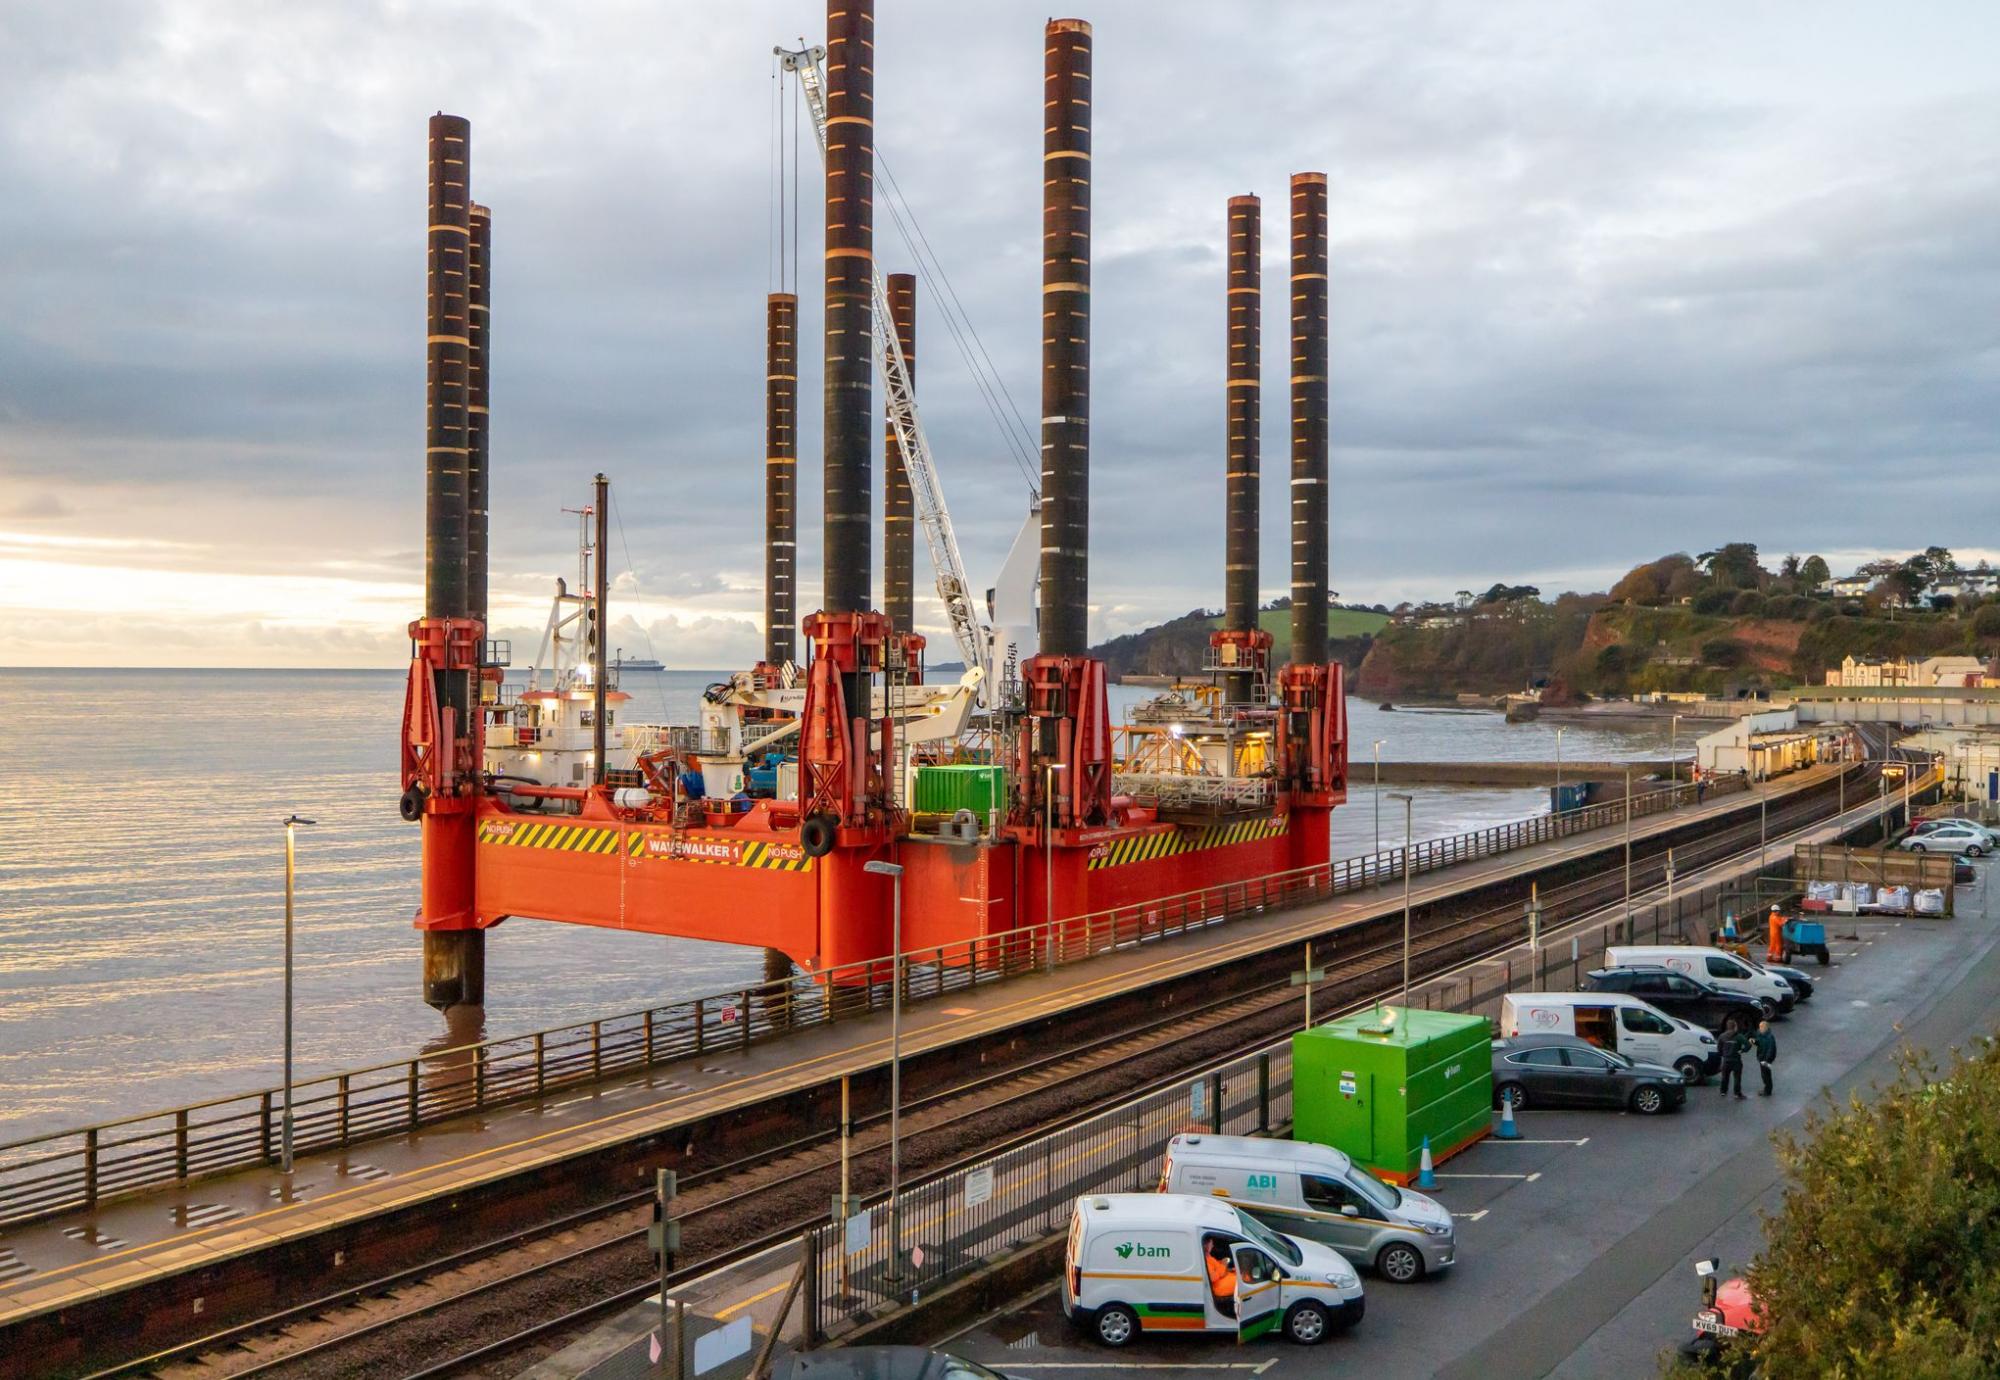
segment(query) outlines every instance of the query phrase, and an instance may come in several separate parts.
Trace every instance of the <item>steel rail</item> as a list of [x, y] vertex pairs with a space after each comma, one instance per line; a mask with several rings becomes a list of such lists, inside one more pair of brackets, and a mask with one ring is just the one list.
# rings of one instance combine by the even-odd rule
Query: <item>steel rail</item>
[[[1177, 1013], [926, 1097], [921, 1105], [934, 1106], [999, 1082], [1020, 1080], [1052, 1066], [1140, 1041], [1168, 1026], [1194, 1026], [1168, 1044], [1191, 1041], [1220, 1027], [1213, 1013], [1227, 1009], [1233, 1022], [1298, 1000], [1288, 981], [1260, 985]], [[416, 1320], [645, 1236], [641, 1228], [382, 1320], [231, 1374], [257, 1375], [343, 1347], [396, 1325]], [[1512, 905], [1437, 920], [1417, 934], [1424, 959], [1474, 940], [1497, 939], [1471, 954], [1425, 968], [1425, 982], [1488, 962], [1493, 954], [1518, 946], [1521, 917]], [[441, 1376], [540, 1341], [657, 1294], [660, 1282], [651, 1279], [413, 1372], [412, 1378]], [[1597, 900], [1623, 896], [1620, 870], [1606, 868], [1545, 892], [1545, 935], [1554, 939], [1611, 909]], [[1101, 1106], [1074, 1110], [926, 1171], [926, 1182], [944, 1177], [1100, 1113]], [[711, 1274], [790, 1242], [814, 1218], [782, 1227], [671, 1275], [668, 1287]], [[1395, 968], [1401, 937], [1386, 937], [1342, 959], [1343, 987], [1367, 983]], [[1120, 1097], [1147, 1096], [1226, 1066], [1261, 1048], [1262, 1036], [1134, 1089], [1121, 1089]], [[1739, 856], [1762, 831], [1744, 820], [1684, 850], [1709, 856], [1695, 862], [1696, 876], [1717, 862]], [[832, 1168], [826, 1161], [695, 1210], [702, 1214], [733, 1207]], [[1818, 800], [1788, 802], [1770, 821], [1772, 825], [1817, 824], [1829, 813]], [[604, 1217], [651, 1198], [639, 1193], [610, 1206], [575, 1216]], [[1051, 1085], [1038, 1084], [988, 1105], [989, 1111], [1048, 1091]], [[1658, 852], [1642, 860], [1646, 873], [1664, 873], [1668, 860]], [[881, 1154], [878, 1144], [855, 1151], [856, 1162]], [[872, 1113], [855, 1123], [884, 1121], [887, 1113]], [[1449, 898], [1438, 898], [1426, 906], [1449, 908]], [[436, 1273], [444, 1265], [431, 1265], [420, 1273]], [[704, 1182], [725, 1170], [703, 1172]], [[1575, 909], [1571, 915], [1552, 914], [1556, 909]], [[1365, 1008], [1367, 999], [1345, 1009]]]
[[[691, 1057], [737, 1049], [791, 1032], [865, 1015], [887, 1002], [884, 959], [831, 969], [813, 981], [754, 985], [582, 1023], [436, 1051], [412, 1058], [308, 1079], [295, 1084], [295, 1145], [299, 1153], [340, 1148], [455, 1117]], [[279, 1088], [232, 1095], [0, 1144], [0, 1226], [15, 1225], [151, 1189], [278, 1160]], [[1398, 848], [1054, 921], [1035, 926], [904, 954], [905, 1001], [931, 1000], [1043, 968], [1046, 953], [1062, 964], [1208, 927], [1218, 920], [1328, 899], [1402, 876], [1405, 850]], [[1503, 824], [1409, 846], [1412, 876], [1582, 833], [1625, 819], [1626, 801]], [[1632, 816], [1662, 813], [1691, 790], [1678, 787], [1633, 797]]]

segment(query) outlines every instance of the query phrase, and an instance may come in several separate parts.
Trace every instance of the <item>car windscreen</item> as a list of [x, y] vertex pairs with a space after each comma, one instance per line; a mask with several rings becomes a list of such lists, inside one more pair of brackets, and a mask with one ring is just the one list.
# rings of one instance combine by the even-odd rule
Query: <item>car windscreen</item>
[[1398, 1207], [1403, 1199], [1399, 1189], [1378, 1179], [1359, 1164], [1352, 1166], [1347, 1179], [1352, 1188], [1379, 1209], [1388, 1210]]
[[942, 1363], [941, 1380], [1003, 1380], [999, 1373], [963, 1358], [941, 1353], [938, 1358]]
[[1237, 1215], [1244, 1235], [1274, 1256], [1294, 1266], [1301, 1264], [1302, 1255], [1297, 1246], [1288, 1239], [1266, 1227], [1241, 1209], [1237, 1209]]

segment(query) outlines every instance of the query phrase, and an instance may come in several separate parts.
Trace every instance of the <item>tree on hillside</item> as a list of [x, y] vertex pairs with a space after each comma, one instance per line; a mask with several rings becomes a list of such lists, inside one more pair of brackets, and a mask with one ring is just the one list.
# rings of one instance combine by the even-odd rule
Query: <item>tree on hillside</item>
[[1954, 557], [1947, 548], [1934, 545], [1921, 552], [1908, 558], [1900, 565], [1909, 583], [1913, 583], [1915, 594], [1927, 589], [1956, 569]]
[[1973, 616], [1972, 627], [1975, 636], [1984, 639], [2000, 639], [2000, 604], [1988, 603], [1979, 607]]
[[1830, 568], [1825, 560], [1818, 554], [1807, 556], [1801, 563], [1798, 574], [1801, 583], [1806, 589], [1816, 590], [1828, 582], [1831, 578]]
[[1779, 578], [1789, 584], [1794, 584], [1798, 580], [1801, 567], [1800, 557], [1795, 554], [1787, 554], [1780, 563]]
[[1699, 560], [1706, 567], [1711, 578], [1718, 586], [1741, 589], [1760, 587], [1770, 576], [1760, 565], [1756, 544], [1746, 542], [1731, 542], [1701, 554]]
[[1501, 603], [1510, 603], [1539, 597], [1541, 592], [1538, 587], [1527, 585], [1512, 586], [1497, 582], [1479, 597], [1478, 603], [1482, 605]]
[[1610, 599], [1644, 606], [1656, 605], [1697, 592], [1701, 579], [1693, 559], [1684, 553], [1674, 553], [1635, 567], [1617, 582], [1610, 591]]
[[2000, 1374], [2000, 1045], [1988, 1037], [1971, 1055], [1955, 1055], [1942, 1080], [1917, 1057], [1906, 1057], [1893, 1084], [1870, 1101], [1856, 1095], [1809, 1115], [1801, 1135], [1776, 1138], [1786, 1191], [1779, 1212], [1765, 1221], [1766, 1245], [1748, 1272], [1751, 1284], [1771, 1323], [1755, 1346], [1765, 1375], [1968, 1377]]

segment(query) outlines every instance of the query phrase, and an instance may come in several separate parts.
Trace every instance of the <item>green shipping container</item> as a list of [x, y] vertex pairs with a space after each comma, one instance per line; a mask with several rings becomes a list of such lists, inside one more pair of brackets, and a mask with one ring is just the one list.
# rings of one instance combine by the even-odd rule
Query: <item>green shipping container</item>
[[1407, 1184], [1417, 1175], [1424, 1138], [1428, 1137], [1435, 1164], [1487, 1134], [1492, 1126], [1491, 1037], [1485, 1017], [1387, 1007], [1337, 1019], [1293, 1036], [1293, 1137], [1335, 1147], [1390, 1181]]
[[916, 775], [914, 794], [914, 810], [916, 814], [949, 816], [960, 809], [970, 810], [983, 821], [993, 812], [1005, 809], [1005, 768], [992, 765], [937, 765], [918, 767]]

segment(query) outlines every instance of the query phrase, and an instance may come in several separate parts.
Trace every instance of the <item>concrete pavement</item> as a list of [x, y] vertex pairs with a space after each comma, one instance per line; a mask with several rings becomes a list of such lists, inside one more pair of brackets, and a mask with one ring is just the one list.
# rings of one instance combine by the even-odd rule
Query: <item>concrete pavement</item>
[[1624, 1113], [1557, 1111], [1525, 1113], [1521, 1143], [1484, 1142], [1443, 1167], [1438, 1195], [1460, 1218], [1460, 1263], [1444, 1276], [1401, 1288], [1367, 1275], [1368, 1315], [1355, 1332], [1308, 1351], [1273, 1341], [1242, 1349], [1226, 1339], [1149, 1338], [1123, 1352], [1110, 1353], [1070, 1333], [1051, 1290], [947, 1343], [951, 1350], [1011, 1372], [1079, 1380], [1165, 1366], [1194, 1371], [1248, 1368], [1274, 1376], [1323, 1374], [1335, 1365], [1383, 1377], [1439, 1375], [1469, 1379], [1651, 1373], [1660, 1352], [1681, 1340], [1699, 1300], [1693, 1260], [1719, 1254], [1727, 1271], [1739, 1270], [1762, 1244], [1757, 1212], [1775, 1207], [1781, 1193], [1770, 1133], [1798, 1129], [1809, 1106], [1891, 1079], [1897, 1049], [1906, 1043], [1939, 1052], [1992, 1029], [2000, 1006], [2000, 904], [1982, 863], [1980, 882], [1962, 889], [1959, 919], [1838, 922], [1835, 966], [1811, 969], [1819, 985], [1814, 999], [1781, 1025], [1776, 1096], [1748, 1100], [1721, 1099], [1713, 1082], [1693, 1091], [1683, 1113], [1649, 1120]]

